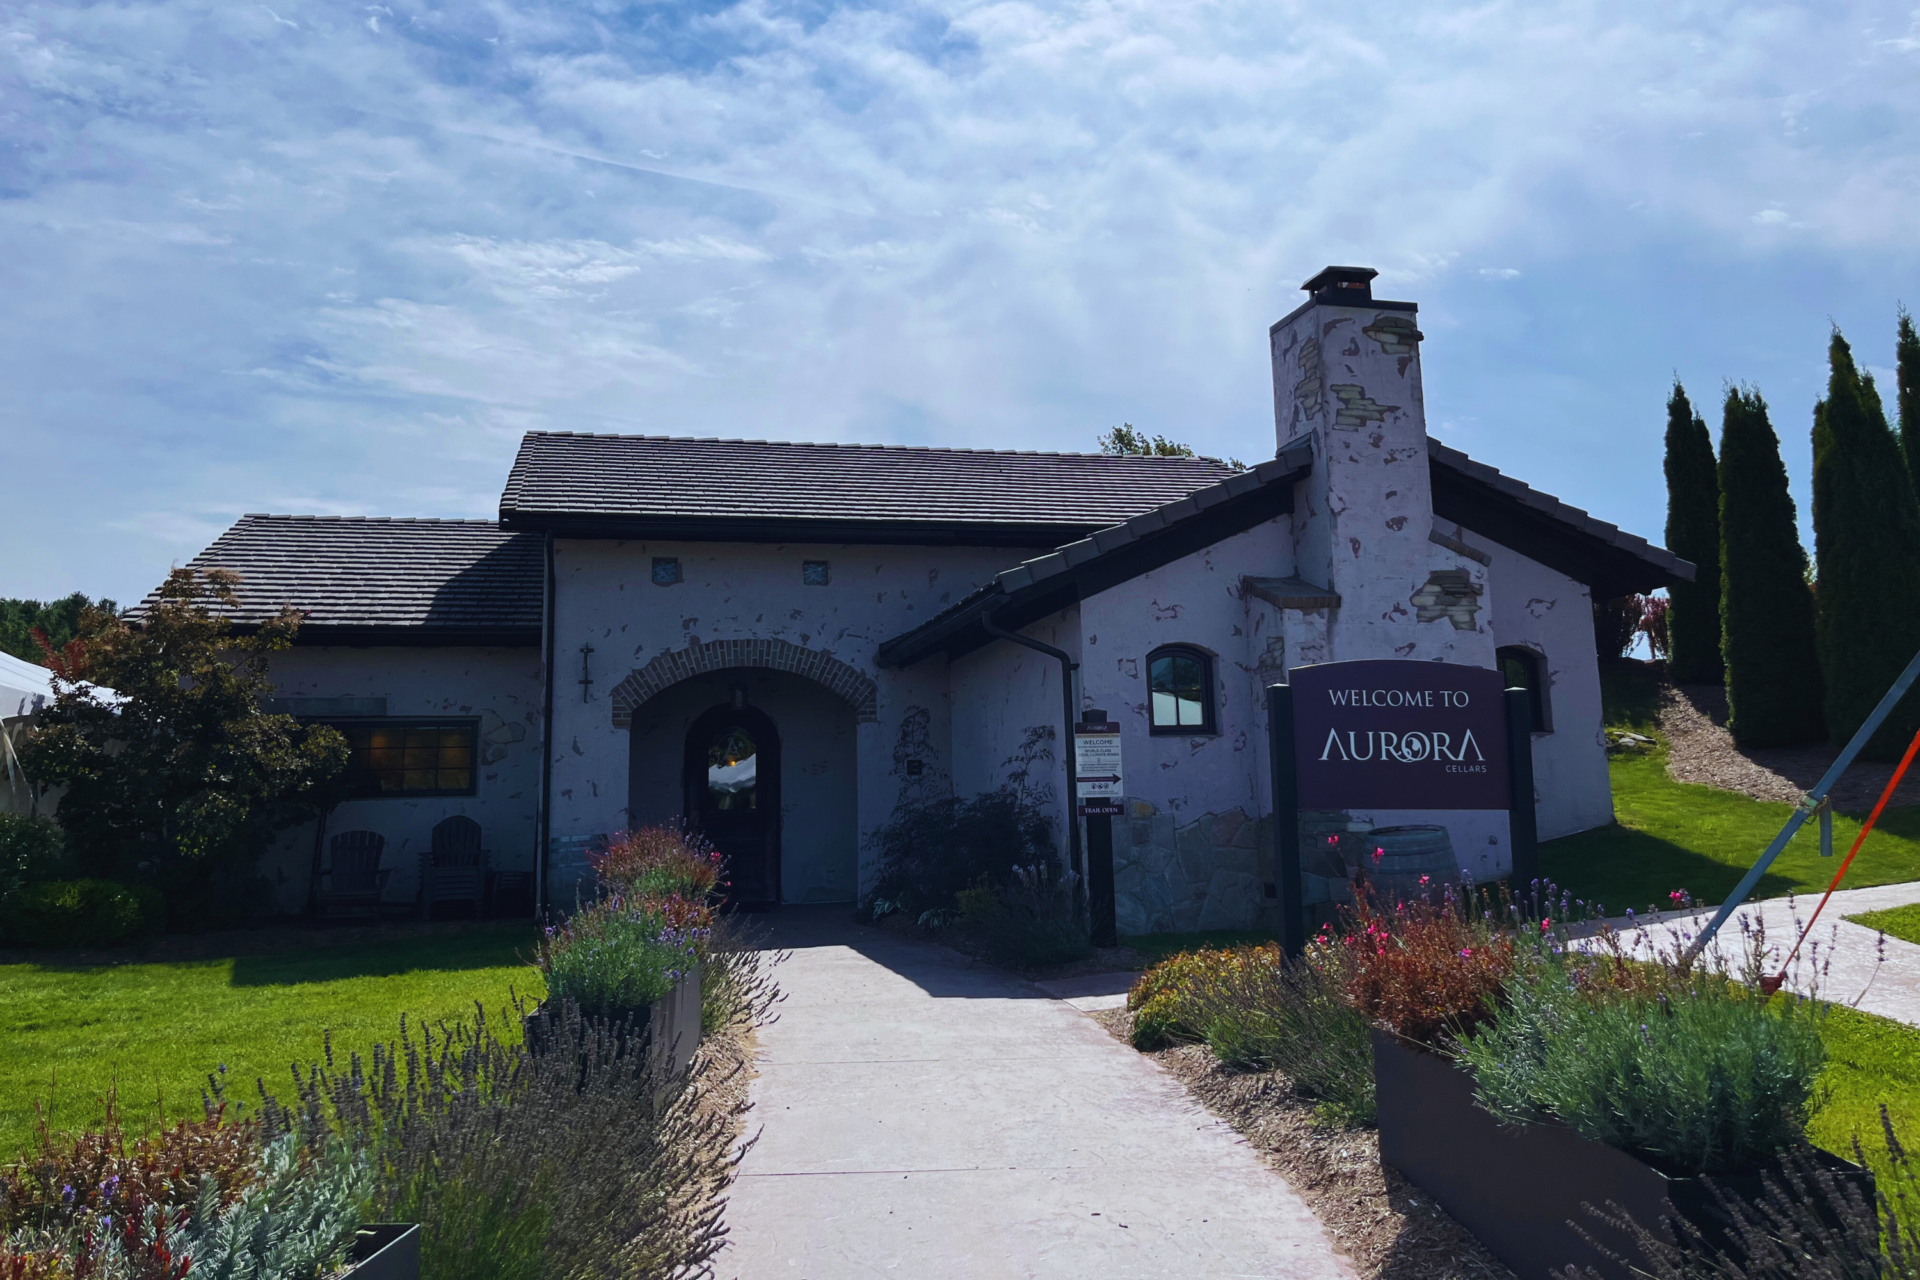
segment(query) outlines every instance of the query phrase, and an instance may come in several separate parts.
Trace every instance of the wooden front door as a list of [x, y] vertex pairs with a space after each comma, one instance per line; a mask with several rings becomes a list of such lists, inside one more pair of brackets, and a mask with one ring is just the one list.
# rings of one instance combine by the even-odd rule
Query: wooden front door
[[777, 905], [780, 895], [780, 753], [778, 734], [770, 718], [753, 708], [722, 706], [703, 713], [689, 729], [685, 747], [685, 780], [688, 822], [727, 857], [728, 898], [737, 906]]

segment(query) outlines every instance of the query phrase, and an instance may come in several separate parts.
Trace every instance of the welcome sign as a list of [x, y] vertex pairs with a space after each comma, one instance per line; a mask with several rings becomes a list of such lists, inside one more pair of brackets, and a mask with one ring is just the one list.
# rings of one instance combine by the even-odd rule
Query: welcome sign
[[1492, 669], [1423, 661], [1363, 660], [1303, 666], [1289, 672], [1294, 714], [1294, 742], [1300, 806], [1313, 809], [1508, 809], [1510, 794], [1502, 676]]

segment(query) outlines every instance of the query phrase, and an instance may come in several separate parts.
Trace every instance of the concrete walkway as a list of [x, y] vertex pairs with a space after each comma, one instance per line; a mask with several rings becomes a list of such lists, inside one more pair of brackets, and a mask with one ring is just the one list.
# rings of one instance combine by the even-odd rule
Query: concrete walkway
[[751, 1122], [765, 1127], [732, 1193], [727, 1215], [732, 1244], [720, 1258], [720, 1275], [748, 1280], [851, 1280], [859, 1277], [1120, 1280], [1133, 1277], [1286, 1277], [1290, 1280], [1351, 1280], [1355, 1273], [1293, 1190], [1226, 1126], [1193, 1102], [1183, 1087], [1066, 1002], [954, 952], [849, 923], [847, 908], [789, 908], [773, 916], [777, 944], [794, 952], [777, 974], [789, 996], [777, 1024], [764, 1030]]
[[[1814, 963], [1827, 971], [1817, 979], [1817, 993], [1824, 999], [1914, 1025], [1920, 1025], [1920, 945], [1887, 936], [1883, 943], [1878, 931], [1843, 919], [1847, 916], [1920, 902], [1920, 881], [1836, 892], [1818, 919], [1792, 975], [1792, 987], [1803, 992], [1814, 989]], [[1818, 892], [1787, 898], [1768, 899], [1740, 908], [1721, 930], [1728, 959], [1741, 954], [1740, 919], [1765, 926], [1767, 944], [1775, 956], [1774, 971], [1821, 901]], [[1684, 914], [1673, 914], [1639, 926], [1658, 943], [1690, 936], [1712, 919], [1714, 907]], [[1622, 918], [1609, 921], [1618, 929], [1627, 923]]]

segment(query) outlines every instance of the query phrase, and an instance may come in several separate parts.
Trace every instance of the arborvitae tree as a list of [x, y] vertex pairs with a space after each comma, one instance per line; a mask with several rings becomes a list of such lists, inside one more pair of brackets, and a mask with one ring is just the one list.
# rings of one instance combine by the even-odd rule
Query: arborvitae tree
[[1899, 415], [1899, 432], [1902, 449], [1916, 494], [1920, 496], [1920, 336], [1916, 333], [1911, 314], [1902, 306], [1898, 318], [1896, 352], [1897, 407]]
[[[1818, 635], [1826, 720], [1835, 744], [1848, 740], [1920, 647], [1920, 505], [1871, 378], [1858, 373], [1848, 345], [1836, 329], [1831, 341], [1829, 395], [1816, 406], [1813, 434], [1813, 514], [1816, 542]], [[1909, 694], [1866, 747], [1869, 758], [1898, 758], [1920, 724], [1920, 694]]]
[[1676, 379], [1668, 405], [1664, 468], [1668, 491], [1667, 549], [1696, 565], [1696, 579], [1669, 587], [1670, 676], [1677, 682], [1711, 682], [1721, 678], [1721, 646], [1719, 493], [1713, 444], [1703, 418], [1693, 409], [1681, 384]]
[[1740, 747], [1778, 746], [1821, 740], [1826, 736], [1815, 636], [1815, 608], [1788, 478], [1764, 401], [1756, 391], [1730, 388], [1726, 395], [1719, 457], [1721, 600], [1725, 673], [1730, 730]]

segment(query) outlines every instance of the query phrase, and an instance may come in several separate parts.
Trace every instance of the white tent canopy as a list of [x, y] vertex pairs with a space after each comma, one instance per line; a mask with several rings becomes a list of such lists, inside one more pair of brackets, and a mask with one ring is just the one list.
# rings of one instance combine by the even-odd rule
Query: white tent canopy
[[[0, 778], [4, 779], [4, 788], [0, 788], [0, 811], [31, 812], [32, 798], [17, 758], [15, 740], [37, 713], [52, 703], [56, 695], [51, 671], [46, 668], [0, 652]], [[113, 691], [100, 686], [92, 687], [110, 702], [118, 700]]]

